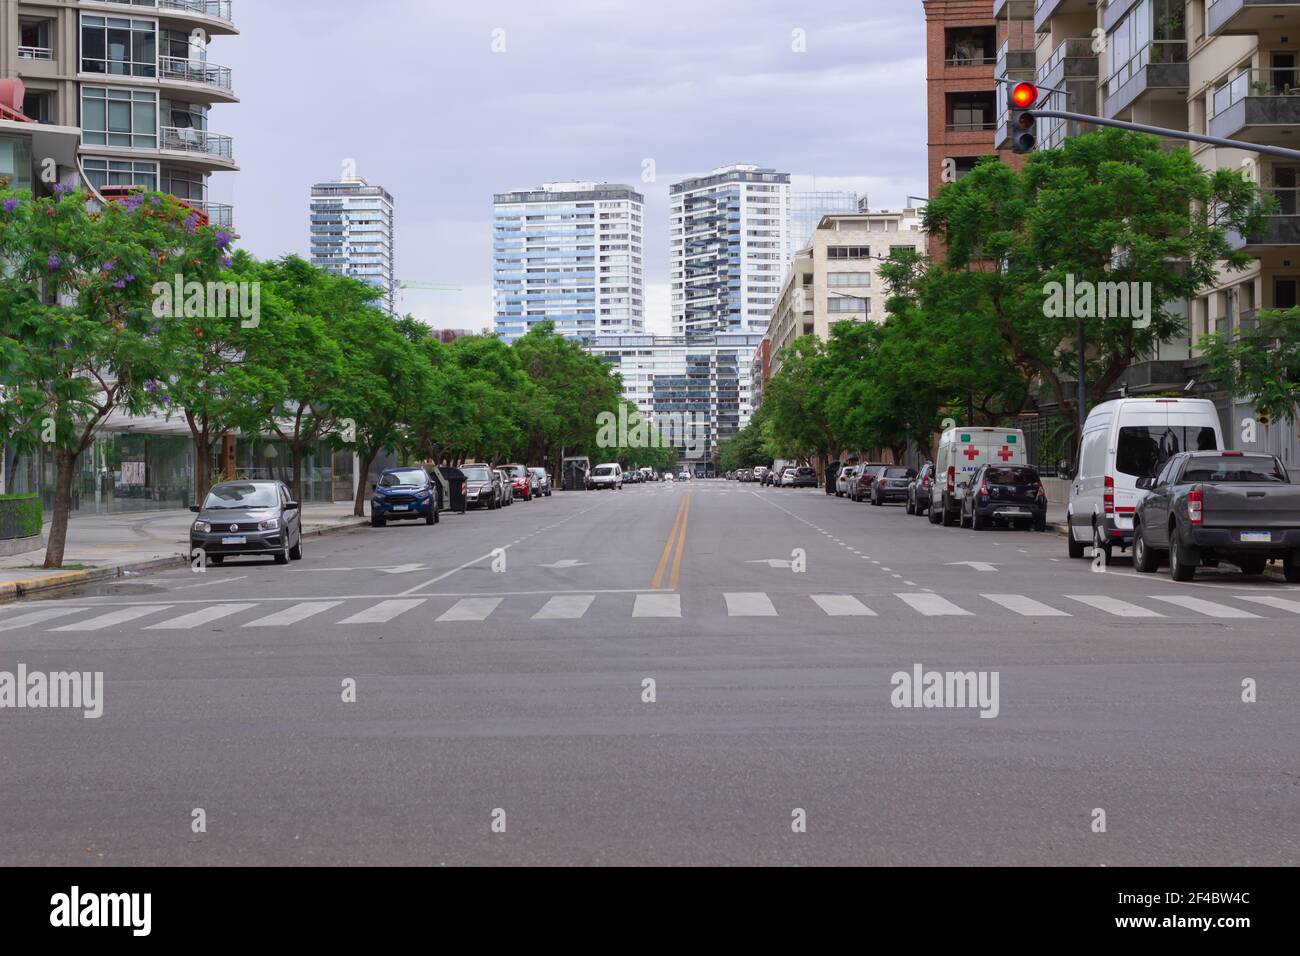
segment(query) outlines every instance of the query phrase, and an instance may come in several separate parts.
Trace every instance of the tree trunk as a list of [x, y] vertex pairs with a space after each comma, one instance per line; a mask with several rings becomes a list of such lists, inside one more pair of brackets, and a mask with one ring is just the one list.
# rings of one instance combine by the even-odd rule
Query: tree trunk
[[292, 475], [291, 482], [293, 501], [302, 503], [302, 467], [303, 450], [301, 444], [295, 443], [290, 446], [292, 462]]
[[357, 517], [365, 517], [364, 509], [367, 489], [366, 484], [371, 466], [378, 453], [378, 445], [367, 449], [364, 459], [359, 458], [360, 473], [358, 482], [353, 515]]
[[193, 504], [202, 506], [210, 487], [211, 477], [210, 473], [211, 443], [207, 431], [200, 431], [193, 434], [193, 442], [195, 450], [195, 499]]
[[72, 503], [72, 486], [78, 454], [60, 449], [56, 454], [56, 480], [54, 498], [54, 510], [51, 521], [46, 557], [43, 567], [48, 570], [60, 569], [63, 565], [67, 534], [67, 529]]

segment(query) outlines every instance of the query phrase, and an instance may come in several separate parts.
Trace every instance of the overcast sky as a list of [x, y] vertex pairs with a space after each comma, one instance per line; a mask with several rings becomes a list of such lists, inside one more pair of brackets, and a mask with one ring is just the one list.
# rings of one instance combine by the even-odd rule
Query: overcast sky
[[[897, 208], [926, 189], [924, 25], [920, 0], [815, 0], [802, 10], [787, 0], [584, 0], [447, 2], [436, 0], [234, 0], [240, 36], [214, 38], [209, 59], [232, 67], [240, 104], [213, 108], [211, 128], [232, 135], [241, 173], [213, 175], [209, 198], [233, 203], [242, 245], [261, 258], [308, 251], [308, 192], [313, 183], [339, 177], [344, 159], [355, 159], [358, 173], [396, 197], [398, 278], [463, 286], [464, 293], [407, 292], [403, 308], [440, 327], [481, 329], [491, 323], [491, 194], [559, 179], [625, 182], [645, 193], [645, 256], [648, 328], [667, 332], [668, 188], [670, 183], [730, 163], [754, 163], [794, 174], [796, 184], [868, 192], [873, 208]], [[654, 182], [642, 179], [647, 160], [653, 161]]]

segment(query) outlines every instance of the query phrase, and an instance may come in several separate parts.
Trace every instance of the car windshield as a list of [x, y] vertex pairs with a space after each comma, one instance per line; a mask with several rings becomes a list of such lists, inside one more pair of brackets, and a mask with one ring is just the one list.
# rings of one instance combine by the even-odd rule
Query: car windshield
[[1013, 484], [1018, 485], [1039, 483], [1038, 473], [1034, 469], [1026, 468], [1001, 467], [999, 468], [990, 468], [985, 474], [985, 480], [994, 484]]
[[426, 473], [418, 469], [392, 472], [386, 472], [381, 476], [379, 484], [383, 487], [392, 487], [400, 485], [412, 485], [423, 486], [427, 480]]
[[810, 467], [802, 467], [798, 469], [797, 473], [801, 475], [810, 475], [814, 474], [814, 470]]
[[245, 508], [276, 508], [280, 502], [277, 485], [267, 483], [233, 483], [218, 486], [212, 489], [204, 503], [204, 510], [240, 509]]
[[513, 477], [522, 478], [527, 476], [527, 470], [522, 466], [508, 466], [502, 469]]
[[1153, 477], [1170, 457], [1184, 451], [1218, 451], [1216, 434], [1212, 427], [1154, 426], [1126, 426], [1120, 428], [1115, 460], [1116, 470], [1124, 474], [1139, 477]]
[[541, 469], [530, 469], [529, 473], [533, 478], [540, 479], [544, 478], [545, 474]]
[[594, 474], [598, 476], [605, 476], [614, 474], [614, 470], [612, 466], [598, 466], [595, 470]]
[[883, 470], [882, 477], [889, 478], [907, 478], [914, 477], [915, 473], [910, 469], [903, 467], [892, 467]]
[[485, 467], [465, 467], [463, 473], [468, 481], [472, 481], [487, 482], [491, 480], [491, 474], [489, 469]]
[[1288, 477], [1279, 464], [1273, 458], [1216, 457], [1190, 460], [1180, 481], [1189, 482], [1288, 483]]

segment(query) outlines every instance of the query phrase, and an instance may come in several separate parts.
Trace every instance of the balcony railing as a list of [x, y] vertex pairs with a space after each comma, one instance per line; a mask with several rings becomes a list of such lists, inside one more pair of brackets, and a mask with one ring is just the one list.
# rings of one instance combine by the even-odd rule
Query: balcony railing
[[161, 127], [160, 132], [160, 149], [201, 154], [233, 162], [233, 149], [231, 137], [191, 128]]
[[1041, 85], [1056, 71], [1062, 68], [1067, 59], [1088, 60], [1095, 64], [1090, 75], [1097, 76], [1096, 66], [1098, 55], [1093, 48], [1094, 40], [1090, 37], [1085, 38], [1068, 38], [1060, 42], [1037, 72], [1037, 79]]
[[946, 128], [948, 132], [986, 132], [995, 130], [998, 126], [995, 122], [981, 120], [947, 124]]
[[1293, 68], [1257, 69], [1241, 68], [1219, 78], [1222, 84], [1216, 88], [1213, 99], [1215, 116], [1225, 112], [1233, 105], [1249, 96], [1264, 97], [1291, 96], [1300, 97], [1300, 69]]
[[228, 91], [232, 89], [231, 69], [227, 67], [191, 59], [166, 56], [159, 56], [159, 72], [162, 79], [200, 84]]
[[48, 61], [53, 60], [53, 49], [48, 47], [26, 46], [18, 46], [18, 55], [19, 59], [33, 60], [43, 60]]
[[232, 13], [232, 0], [157, 0], [157, 7], [164, 9], [173, 9], [196, 13], [228, 22], [233, 22]]
[[233, 206], [227, 204], [193, 200], [183, 200], [190, 205], [201, 210], [209, 217], [210, 225], [222, 228], [231, 228], [233, 224]]

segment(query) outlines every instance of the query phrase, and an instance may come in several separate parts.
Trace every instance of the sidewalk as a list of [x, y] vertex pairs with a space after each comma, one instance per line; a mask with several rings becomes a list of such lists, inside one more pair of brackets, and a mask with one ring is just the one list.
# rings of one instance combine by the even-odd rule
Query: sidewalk
[[[64, 564], [70, 570], [46, 571], [41, 568], [45, 555], [45, 548], [9, 557], [0, 557], [0, 602], [9, 601], [33, 592], [122, 576], [129, 571], [141, 572], [188, 562], [189, 539], [188, 534], [194, 515], [186, 509], [165, 511], [73, 516], [69, 522]], [[352, 502], [328, 504], [309, 504], [302, 509], [304, 534], [315, 535], [366, 523], [352, 515]], [[48, 537], [48, 522], [43, 530]]]

